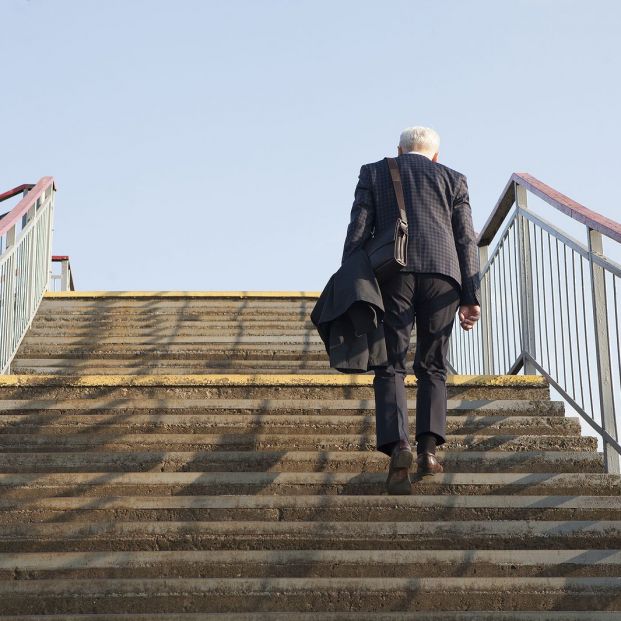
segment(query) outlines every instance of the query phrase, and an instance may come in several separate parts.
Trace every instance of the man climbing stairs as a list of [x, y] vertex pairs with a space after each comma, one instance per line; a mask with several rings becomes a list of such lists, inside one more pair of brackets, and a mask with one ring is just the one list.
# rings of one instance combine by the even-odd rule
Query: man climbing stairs
[[[346, 376], [329, 370], [323, 345], [308, 318], [317, 296], [311, 293], [126, 293], [48, 293], [11, 366], [12, 374], [0, 378], [0, 619], [120, 620], [191, 621], [198, 619], [264, 620], [416, 619], [420, 620], [599, 620], [621, 618], [621, 477], [605, 473], [595, 438], [582, 436], [577, 418], [565, 416], [563, 403], [550, 401], [549, 387], [540, 376], [451, 376], [448, 383], [448, 442], [437, 452], [445, 472], [420, 479], [414, 472], [412, 496], [388, 496], [383, 492], [388, 458], [375, 451], [372, 375]], [[416, 379], [408, 376], [409, 406], [415, 406]]]

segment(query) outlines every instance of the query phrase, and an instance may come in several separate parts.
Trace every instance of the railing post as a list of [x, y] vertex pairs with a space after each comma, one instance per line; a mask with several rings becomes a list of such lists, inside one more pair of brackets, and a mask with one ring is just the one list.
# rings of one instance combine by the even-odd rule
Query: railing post
[[54, 187], [50, 187], [50, 202], [48, 218], [47, 240], [46, 251], [46, 256], [48, 257], [46, 266], [47, 282], [45, 289], [49, 289], [49, 283], [51, 282], [52, 270], [52, 248], [53, 228], [54, 220], [55, 198], [55, 191]]
[[69, 291], [69, 263], [66, 259], [61, 262], [61, 291]]
[[[521, 327], [522, 335], [522, 355], [525, 374], [530, 375], [536, 374], [535, 366], [525, 354], [535, 357], [536, 342], [535, 338], [533, 281], [529, 225], [528, 221], [518, 213], [516, 220], [518, 228], [518, 249], [520, 280]], [[518, 209], [527, 210], [527, 189], [515, 182], [515, 202]]]
[[[482, 275], [480, 284], [481, 310], [480, 326], [482, 343], [482, 369], [484, 374], [489, 375], [493, 373], [494, 363], [492, 345], [491, 307], [490, 288], [490, 276], [489, 271], [486, 275]], [[487, 263], [488, 259], [489, 245], [479, 246], [480, 273]]]
[[[5, 310], [4, 318], [5, 322], [5, 326], [0, 326], [3, 331], [2, 335], [6, 340], [0, 349], [4, 359], [4, 354], [12, 350], [15, 336], [13, 326], [15, 311], [15, 281], [16, 275], [15, 254], [9, 257], [5, 267], [5, 276], [6, 280], [2, 289], [2, 293], [3, 297], [2, 304]], [[16, 236], [16, 225], [14, 225], [6, 232], [6, 253], [15, 244]], [[0, 363], [0, 373], [2, 373], [2, 366]], [[10, 366], [5, 372], [10, 372]]]
[[[616, 424], [615, 408], [610, 355], [610, 348], [606, 289], [604, 268], [593, 261], [593, 255], [603, 255], [603, 248], [602, 233], [587, 227], [588, 235], [589, 260], [590, 266], [596, 354], [599, 384], [599, 389], [602, 427], [613, 439], [618, 440]], [[620, 474], [619, 456], [613, 448], [609, 446], [608, 442], [603, 438], [604, 459], [606, 472]]]
[[[25, 284], [27, 299], [27, 303], [25, 316], [30, 318], [35, 302], [36, 291], [34, 286], [35, 282], [37, 265], [37, 256], [40, 249], [38, 248], [36, 231], [33, 228], [27, 233], [29, 236], [30, 250], [25, 277]], [[40, 197], [26, 213], [26, 223], [29, 223], [36, 215], [39, 205], [43, 201]]]

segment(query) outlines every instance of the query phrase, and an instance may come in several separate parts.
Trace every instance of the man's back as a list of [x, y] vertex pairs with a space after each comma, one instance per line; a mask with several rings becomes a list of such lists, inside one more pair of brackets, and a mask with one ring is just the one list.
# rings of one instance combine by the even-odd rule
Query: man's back
[[[465, 176], [418, 153], [404, 153], [397, 158], [403, 186], [408, 220], [409, 238], [407, 256], [407, 266], [402, 270], [423, 273], [439, 273], [453, 278], [462, 288], [461, 301], [465, 304], [478, 304], [478, 285], [479, 261]], [[399, 212], [387, 160], [362, 165], [343, 253], [343, 259], [370, 237], [372, 230], [378, 235], [387, 229], [393, 230]]]

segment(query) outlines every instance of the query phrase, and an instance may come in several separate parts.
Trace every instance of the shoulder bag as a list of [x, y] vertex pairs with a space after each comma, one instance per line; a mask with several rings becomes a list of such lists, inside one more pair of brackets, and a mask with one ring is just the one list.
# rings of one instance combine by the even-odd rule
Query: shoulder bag
[[399, 214], [394, 229], [387, 229], [378, 236], [374, 234], [365, 244], [364, 248], [368, 254], [374, 273], [379, 283], [386, 280], [407, 264], [408, 227], [404, 196], [399, 168], [395, 158], [386, 158], [388, 163], [399, 210]]

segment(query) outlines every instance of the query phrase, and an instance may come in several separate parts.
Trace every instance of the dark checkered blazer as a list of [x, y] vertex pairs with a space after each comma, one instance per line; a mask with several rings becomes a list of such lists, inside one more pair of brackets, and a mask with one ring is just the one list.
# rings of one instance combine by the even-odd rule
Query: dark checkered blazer
[[[479, 258], [473, 226], [466, 177], [460, 173], [417, 153], [406, 153], [397, 158], [403, 186], [408, 222], [409, 238], [407, 252], [407, 265], [402, 271], [441, 273], [453, 278], [461, 287], [461, 304], [479, 304]], [[342, 261], [369, 238], [374, 230], [380, 235], [387, 228], [393, 230], [399, 213], [387, 161], [383, 160], [361, 166], [344, 247]]]

